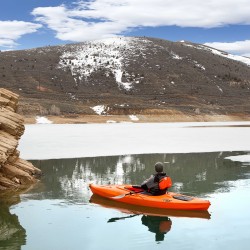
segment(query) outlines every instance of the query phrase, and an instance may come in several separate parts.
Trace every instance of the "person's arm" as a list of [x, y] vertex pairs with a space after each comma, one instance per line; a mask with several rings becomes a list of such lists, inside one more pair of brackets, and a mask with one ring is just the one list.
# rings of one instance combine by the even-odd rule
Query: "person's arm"
[[154, 175], [153, 174], [151, 177], [150, 175], [150, 178], [146, 180], [141, 184], [141, 188], [144, 188], [142, 189], [147, 190], [155, 186], [154, 178], [155, 179]]
[[148, 189], [147, 185], [146, 184], [142, 184], [141, 187], [142, 189], [147, 191]]

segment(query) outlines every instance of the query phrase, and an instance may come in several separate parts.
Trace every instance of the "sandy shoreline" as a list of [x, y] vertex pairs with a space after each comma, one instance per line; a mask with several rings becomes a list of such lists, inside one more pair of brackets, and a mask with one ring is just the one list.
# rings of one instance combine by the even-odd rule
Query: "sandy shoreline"
[[[156, 115], [78, 115], [56, 116], [46, 116], [48, 120], [55, 124], [75, 124], [98, 123], [121, 123], [125, 122], [140, 123], [150, 123], [179, 122], [219, 122], [242, 121], [250, 121], [250, 116], [245, 116], [237, 115], [233, 116], [219, 115], [196, 115], [192, 116], [184, 115], [161, 115]], [[37, 123], [36, 116], [24, 116], [24, 124], [33, 124]]]

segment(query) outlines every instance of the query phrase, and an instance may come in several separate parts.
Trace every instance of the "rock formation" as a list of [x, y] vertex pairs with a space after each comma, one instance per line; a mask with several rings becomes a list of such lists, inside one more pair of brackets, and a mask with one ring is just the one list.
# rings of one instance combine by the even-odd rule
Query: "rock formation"
[[0, 190], [15, 188], [23, 188], [27, 186], [36, 182], [39, 175], [40, 177], [41, 171], [32, 165], [33, 164], [25, 160], [19, 158], [19, 152], [17, 149], [18, 143], [20, 138], [24, 132], [24, 120], [22, 116], [16, 113], [17, 109], [18, 99], [18, 95], [12, 92], [2, 88], [0, 88]]

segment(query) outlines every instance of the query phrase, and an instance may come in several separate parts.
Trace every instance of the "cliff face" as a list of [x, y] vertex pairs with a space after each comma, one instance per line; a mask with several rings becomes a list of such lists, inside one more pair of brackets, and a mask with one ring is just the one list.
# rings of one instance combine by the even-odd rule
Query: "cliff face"
[[19, 152], [17, 148], [19, 140], [23, 133], [25, 128], [23, 123], [24, 123], [23, 117], [16, 113], [17, 109], [18, 99], [18, 95], [5, 89], [0, 88], [0, 190], [3, 190], [13, 188], [22, 188], [26, 186], [36, 182], [38, 177], [41, 173], [41, 171], [33, 166], [30, 162], [19, 158]]

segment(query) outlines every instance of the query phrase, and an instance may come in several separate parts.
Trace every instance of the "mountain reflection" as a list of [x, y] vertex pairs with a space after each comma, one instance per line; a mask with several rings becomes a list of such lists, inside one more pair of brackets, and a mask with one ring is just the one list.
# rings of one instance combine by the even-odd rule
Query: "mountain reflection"
[[[140, 184], [154, 172], [154, 163], [160, 161], [164, 162], [166, 172], [172, 178], [173, 184], [171, 191], [197, 196], [203, 197], [215, 192], [227, 192], [236, 180], [249, 178], [249, 167], [245, 163], [235, 162], [224, 158], [236, 155], [245, 154], [248, 152], [216, 152], [214, 153], [167, 154], [132, 155], [68, 159], [32, 161], [34, 165], [41, 169], [44, 175], [39, 183], [32, 189], [27, 190], [22, 196], [22, 203], [27, 199], [37, 199], [41, 200], [52, 199], [57, 199], [61, 201], [52, 205], [64, 206], [63, 203], [84, 204], [89, 204], [89, 200], [91, 193], [88, 187], [89, 183], [106, 184]], [[20, 202], [20, 194], [10, 195], [6, 198], [0, 192], [0, 249], [21, 249], [26, 243], [26, 230], [21, 226], [17, 216], [10, 212], [10, 207]], [[164, 211], [165, 215], [159, 216], [159, 211], [149, 211], [145, 212], [146, 207], [140, 207], [143, 211], [138, 213], [141, 218], [141, 224], [155, 235], [155, 240], [158, 242], [163, 241], [166, 234], [170, 231], [172, 223], [169, 218], [174, 217], [183, 217], [202, 218], [209, 219], [210, 215], [207, 211], [202, 213], [190, 212], [188, 214], [178, 213], [175, 211]], [[119, 219], [125, 219], [134, 217], [138, 210], [133, 207], [122, 207], [122, 211], [127, 211], [127, 216], [111, 218], [109, 222], [113, 222]], [[108, 207], [112, 207], [121, 204], [114, 201], [114, 204], [106, 204], [92, 196], [91, 198], [92, 202]]]
[[167, 174], [171, 176], [173, 183], [172, 191], [198, 196], [205, 196], [206, 194], [216, 192], [218, 189], [226, 191], [229, 187], [229, 181], [247, 178], [248, 169], [243, 167], [241, 163], [228, 160], [224, 158], [233, 155], [243, 154], [245, 152], [218, 152], [214, 153], [200, 153], [176, 154], [131, 155], [117, 156], [82, 158], [68, 159], [50, 160], [32, 161], [34, 165], [41, 169], [44, 174], [41, 183], [28, 195], [37, 195], [37, 199], [46, 198], [65, 198], [70, 202], [82, 202], [87, 201], [90, 192], [88, 186], [89, 183], [105, 184], [122, 184], [126, 183], [139, 184], [154, 172], [154, 167], [155, 162], [160, 161], [164, 162]]

